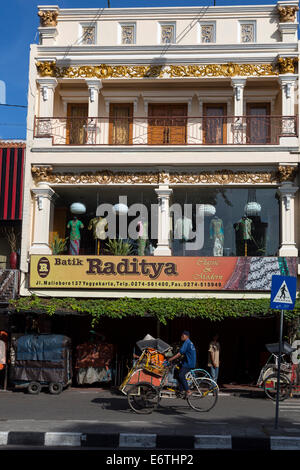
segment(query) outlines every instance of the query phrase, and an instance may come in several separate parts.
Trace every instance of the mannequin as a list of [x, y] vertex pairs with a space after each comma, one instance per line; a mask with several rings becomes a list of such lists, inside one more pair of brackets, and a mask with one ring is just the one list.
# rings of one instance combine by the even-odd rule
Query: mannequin
[[184, 251], [185, 251], [184, 245], [186, 241], [190, 240], [191, 236], [192, 228], [193, 228], [192, 221], [191, 219], [185, 216], [181, 217], [183, 218], [179, 218], [175, 221], [174, 228], [174, 240], [178, 248], [179, 253], [180, 255], [184, 255]]
[[138, 239], [138, 256], [144, 256], [145, 254], [145, 250], [147, 242], [148, 236], [148, 223], [145, 218], [141, 218], [137, 225], [138, 233], [139, 234]]
[[88, 230], [94, 229], [93, 230], [93, 236], [96, 241], [97, 245], [97, 255], [101, 254], [100, 253], [101, 245], [101, 241], [105, 240], [107, 236], [107, 232], [106, 232], [108, 225], [107, 219], [99, 216], [100, 217], [96, 216], [95, 218], [91, 219], [89, 223]]
[[223, 256], [224, 238], [224, 232], [223, 221], [219, 217], [215, 215], [212, 219], [210, 223], [209, 234], [210, 232], [210, 239], [214, 239], [213, 256]]
[[68, 222], [67, 226], [70, 230], [70, 239], [69, 254], [72, 255], [79, 255], [80, 247], [80, 241], [81, 237], [80, 230], [84, 228], [84, 226], [82, 222], [74, 215], [73, 219]]
[[248, 241], [252, 239], [252, 220], [250, 219], [245, 215], [234, 225], [235, 230], [239, 232], [244, 244], [244, 255], [247, 256], [248, 252]]

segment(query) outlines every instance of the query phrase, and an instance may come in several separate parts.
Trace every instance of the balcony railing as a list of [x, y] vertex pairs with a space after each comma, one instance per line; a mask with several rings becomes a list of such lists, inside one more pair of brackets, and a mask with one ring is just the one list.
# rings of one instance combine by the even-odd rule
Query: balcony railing
[[35, 117], [34, 138], [52, 138], [53, 145], [110, 145], [114, 146], [131, 145], [231, 145], [278, 145], [281, 137], [297, 137], [297, 116], [256, 116], [252, 115], [236, 117], [230, 116], [188, 117], [184, 116], [168, 117], [146, 117], [106, 118], [78, 117], [74, 118], [62, 117], [45, 118], [41, 117]]

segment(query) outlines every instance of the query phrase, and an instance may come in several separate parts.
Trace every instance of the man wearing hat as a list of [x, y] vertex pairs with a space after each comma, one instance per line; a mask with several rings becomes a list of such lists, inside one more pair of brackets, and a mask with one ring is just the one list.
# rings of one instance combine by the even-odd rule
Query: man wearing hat
[[189, 389], [185, 376], [190, 370], [196, 368], [196, 350], [194, 345], [190, 339], [190, 333], [186, 330], [182, 332], [181, 339], [183, 343], [178, 353], [169, 359], [169, 363], [176, 359], [183, 356], [183, 361], [178, 375], [179, 389], [182, 393], [183, 389], [186, 392], [185, 397], [189, 396], [192, 392]]

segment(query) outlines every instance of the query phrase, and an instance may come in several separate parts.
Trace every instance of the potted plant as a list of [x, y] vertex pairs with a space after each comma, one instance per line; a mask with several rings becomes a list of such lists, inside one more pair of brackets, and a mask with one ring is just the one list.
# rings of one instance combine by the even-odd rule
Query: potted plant
[[3, 228], [3, 232], [8, 242], [11, 251], [9, 260], [11, 269], [17, 269], [17, 238], [19, 234], [15, 231], [14, 227], [10, 226], [12, 227], [5, 227]]
[[68, 237], [66, 238], [61, 238], [56, 234], [51, 244], [52, 253], [53, 255], [57, 255], [66, 251], [67, 247], [67, 243]]
[[132, 246], [128, 242], [121, 239], [112, 239], [108, 241], [106, 245], [108, 247], [104, 250], [108, 253], [115, 256], [126, 256], [131, 254], [132, 252]]

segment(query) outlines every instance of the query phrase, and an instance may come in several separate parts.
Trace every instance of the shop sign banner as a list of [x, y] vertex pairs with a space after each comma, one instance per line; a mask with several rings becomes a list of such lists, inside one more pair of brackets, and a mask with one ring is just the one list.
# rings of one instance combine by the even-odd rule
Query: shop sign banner
[[297, 276], [297, 258], [269, 257], [199, 257], [109, 256], [78, 256], [56, 255], [46, 256], [32, 255], [30, 263], [30, 288], [41, 289], [148, 289], [175, 290], [247, 290], [270, 291], [272, 275], [278, 275]]

